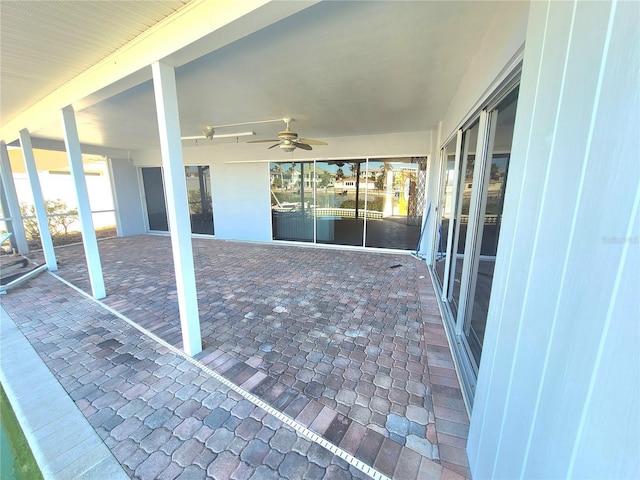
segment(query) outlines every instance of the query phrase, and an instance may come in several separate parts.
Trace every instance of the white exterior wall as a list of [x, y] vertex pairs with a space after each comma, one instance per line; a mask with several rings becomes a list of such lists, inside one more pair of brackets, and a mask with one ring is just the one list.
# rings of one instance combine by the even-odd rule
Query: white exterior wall
[[[327, 140], [329, 145], [315, 147], [312, 151], [296, 150], [291, 155], [276, 148], [268, 150], [269, 144], [211, 143], [207, 140], [200, 140], [198, 146], [190, 147], [183, 144], [183, 156], [185, 165], [209, 165], [211, 169], [212, 195], [214, 214], [215, 238], [270, 242], [272, 238], [269, 161], [293, 161], [350, 158], [413, 156], [430, 155], [432, 147], [432, 132], [410, 133], [354, 137], [340, 137]], [[135, 166], [160, 166], [160, 155], [158, 151], [144, 151], [133, 154]]]
[[112, 185], [113, 199], [115, 204], [116, 224], [118, 236], [130, 236], [145, 233], [146, 229], [141, 194], [138, 182], [137, 170], [131, 161], [124, 159], [108, 159]]
[[212, 170], [212, 196], [214, 208], [214, 225], [216, 238], [225, 239], [263, 241], [272, 241], [269, 163], [261, 163], [233, 164], [218, 164]]
[[427, 205], [431, 202], [432, 208], [424, 234], [422, 252], [425, 256], [428, 264], [432, 264], [432, 251], [438, 247], [435, 243], [437, 226], [436, 222], [438, 214], [437, 210], [441, 168], [440, 149], [446, 142], [480, 107], [487, 97], [497, 86], [503, 77], [512, 71], [517, 64], [524, 48], [529, 2], [503, 2], [500, 11], [486, 32], [466, 73], [463, 77], [444, 117], [432, 134], [433, 141], [429, 163]]
[[527, 24], [529, 2], [511, 1], [506, 1], [501, 4], [500, 9], [483, 38], [466, 73], [462, 79], [456, 92], [442, 121], [442, 132], [440, 147], [447, 141], [468, 117], [472, 113], [480, 106], [479, 104], [495, 86], [496, 80], [503, 74], [508, 74], [515, 64], [523, 49]]
[[468, 442], [468, 454], [474, 478], [640, 478], [640, 314], [639, 289], [640, 269], [638, 208], [640, 201], [640, 124], [639, 75], [640, 69], [639, 2], [541, 2], [532, 2], [506, 198], [484, 346]]

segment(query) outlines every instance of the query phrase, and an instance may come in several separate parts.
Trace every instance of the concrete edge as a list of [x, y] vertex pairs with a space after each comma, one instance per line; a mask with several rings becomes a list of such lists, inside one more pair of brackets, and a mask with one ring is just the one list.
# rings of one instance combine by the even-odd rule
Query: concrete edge
[[[0, 380], [40, 469], [45, 479], [66, 479], [72, 470], [75, 477], [90, 478], [99, 478], [108, 470], [110, 480], [129, 479], [128, 475], [48, 368], [2, 306], [0, 304]], [[61, 437], [70, 438], [70, 435], [79, 442], [69, 442], [64, 448], [69, 451], [82, 444], [82, 452], [91, 452], [90, 456], [76, 450], [78, 454], [65, 455], [60, 442]], [[33, 392], [37, 391], [37, 403], [33, 398]], [[30, 406], [36, 402], [40, 407]], [[48, 415], [42, 415], [44, 409]]]

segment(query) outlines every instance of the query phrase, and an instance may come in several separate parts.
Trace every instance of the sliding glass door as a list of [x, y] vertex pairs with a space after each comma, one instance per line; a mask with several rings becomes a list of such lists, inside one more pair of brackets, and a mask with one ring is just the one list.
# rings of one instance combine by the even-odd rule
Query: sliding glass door
[[328, 185], [318, 188], [317, 193], [318, 207], [316, 219], [317, 231], [317, 243], [357, 246], [362, 246], [363, 242], [365, 211], [365, 198], [368, 187], [366, 179], [366, 159], [351, 159], [347, 160], [316, 162], [316, 166], [322, 173], [320, 178], [325, 178], [325, 172], [329, 172]]
[[490, 297], [508, 173], [518, 91], [517, 85], [492, 103], [446, 144], [443, 149], [439, 223], [437, 248], [434, 254], [434, 272], [446, 309], [447, 322], [456, 339], [456, 344], [461, 345], [471, 370], [477, 375], [481, 357]]
[[441, 186], [439, 198], [439, 204], [436, 210], [439, 214], [439, 225], [435, 232], [436, 236], [435, 242], [436, 250], [434, 266], [441, 291], [446, 295], [449, 282], [445, 270], [448, 271], [449, 262], [447, 253], [448, 249], [449, 229], [452, 224], [452, 208], [454, 196], [454, 181], [456, 177], [457, 165], [460, 155], [456, 155], [458, 135], [455, 135], [441, 151]]
[[214, 235], [212, 200], [211, 193], [210, 166], [186, 166], [185, 171], [192, 233]]
[[457, 316], [459, 308], [463, 265], [465, 257], [465, 245], [467, 236], [472, 194], [476, 187], [473, 181], [479, 125], [479, 121], [475, 123], [463, 133], [462, 149], [457, 177], [456, 202], [456, 210], [452, 239], [449, 273], [450, 279], [448, 297], [453, 315]]
[[162, 167], [146, 167], [141, 169], [142, 180], [143, 184], [148, 224], [149, 231], [168, 231], [168, 227], [167, 212], [163, 184]]
[[424, 205], [426, 178], [426, 157], [409, 158], [352, 159], [289, 163], [275, 162], [270, 164], [271, 207], [273, 239], [361, 247], [413, 250], [417, 248], [420, 237]]
[[[214, 235], [213, 214], [211, 191], [210, 166], [185, 166], [185, 175], [188, 197], [191, 226], [192, 233]], [[169, 229], [163, 179], [162, 167], [142, 167], [141, 173], [149, 231], [167, 232]]]
[[487, 146], [487, 153], [477, 183], [481, 189], [475, 222], [475, 240], [469, 247], [473, 252], [473, 257], [470, 261], [470, 274], [468, 283], [467, 306], [464, 318], [463, 332], [465, 342], [476, 368], [478, 368], [481, 356], [493, 278], [504, 200], [504, 195], [508, 171], [518, 93], [517, 87], [500, 102], [496, 108], [491, 111], [488, 117], [489, 135]]
[[387, 158], [375, 160], [369, 160], [367, 167], [366, 197], [367, 217], [365, 246], [370, 247], [415, 250], [419, 240], [421, 227], [422, 211], [424, 207], [424, 201], [420, 202], [419, 189], [420, 175], [419, 164], [411, 158]]

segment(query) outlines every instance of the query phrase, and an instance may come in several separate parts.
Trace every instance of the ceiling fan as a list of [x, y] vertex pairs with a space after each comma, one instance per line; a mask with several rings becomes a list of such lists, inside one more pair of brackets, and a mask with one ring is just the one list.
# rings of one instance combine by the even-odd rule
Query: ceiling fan
[[255, 140], [247, 143], [278, 142], [268, 148], [270, 149], [279, 146], [284, 152], [291, 152], [297, 148], [300, 148], [306, 150], [312, 150], [311, 145], [329, 145], [325, 142], [318, 140], [303, 138], [298, 138], [298, 134], [290, 130], [290, 126], [289, 125], [292, 120], [290, 117], [286, 117], [282, 120], [286, 123], [286, 129], [277, 133], [278, 139]]
[[181, 140], [196, 140], [205, 139], [212, 140], [215, 138], [225, 138], [236, 137], [251, 136], [255, 135], [255, 132], [249, 131], [245, 132], [231, 133], [220, 134], [215, 132], [215, 128], [221, 127], [206, 126], [202, 131], [202, 135], [190, 136], [185, 136], [181, 137]]

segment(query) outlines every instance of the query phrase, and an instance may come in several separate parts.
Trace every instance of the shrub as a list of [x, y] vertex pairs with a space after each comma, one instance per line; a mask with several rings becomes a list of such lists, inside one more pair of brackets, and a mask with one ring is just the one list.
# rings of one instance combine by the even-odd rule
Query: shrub
[[[367, 204], [368, 210], [375, 211], [382, 211], [383, 205], [383, 198], [377, 198], [373, 200], [369, 200]], [[340, 208], [355, 209], [355, 200], [347, 200], [341, 203]], [[365, 206], [364, 200], [360, 200], [358, 203], [358, 207], [360, 210], [364, 210]]]
[[[69, 234], [68, 228], [78, 217], [77, 209], [69, 209], [66, 203], [59, 199], [55, 200], [45, 200], [45, 211], [47, 216], [48, 226], [52, 239], [63, 235], [66, 239]], [[40, 240], [40, 232], [38, 226], [35, 207], [22, 202], [20, 208], [20, 212], [23, 219], [24, 228], [27, 240]]]

